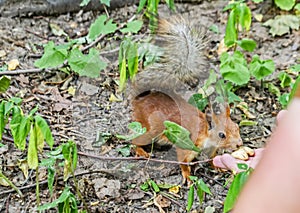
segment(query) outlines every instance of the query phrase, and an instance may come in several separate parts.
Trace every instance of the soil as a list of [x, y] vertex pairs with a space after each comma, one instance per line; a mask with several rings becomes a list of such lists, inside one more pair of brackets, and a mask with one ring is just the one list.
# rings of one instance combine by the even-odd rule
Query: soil
[[[8, 91], [1, 97], [6, 98], [17, 96], [23, 99], [22, 109], [27, 113], [38, 104], [39, 108], [38, 112], [47, 120], [52, 130], [57, 145], [70, 139], [75, 141], [80, 152], [77, 166], [76, 175], [81, 193], [84, 198], [90, 212], [160, 212], [158, 205], [166, 212], [186, 212], [188, 187], [181, 184], [182, 179], [179, 165], [169, 163], [163, 160], [176, 160], [176, 155], [173, 148], [169, 149], [155, 150], [153, 158], [162, 160], [162, 162], [123, 159], [115, 160], [122, 156], [118, 150], [129, 145], [131, 143], [117, 139], [115, 134], [127, 134], [131, 111], [129, 102], [124, 95], [117, 93], [118, 71], [117, 60], [121, 34], [117, 33], [112, 39], [101, 41], [98, 47], [103, 48], [103, 56], [109, 65], [107, 69], [101, 73], [100, 77], [94, 79], [67, 74], [59, 70], [48, 72], [44, 71], [35, 73], [24, 72], [12, 76], [12, 82]], [[66, 42], [66, 37], [54, 35], [49, 25], [56, 24], [73, 39], [86, 35], [90, 25], [101, 12], [82, 12], [70, 13], [57, 16], [42, 16], [6, 18], [0, 16], [0, 39], [1, 47], [0, 68], [13, 59], [18, 59], [20, 64], [18, 69], [23, 70], [34, 68], [34, 62], [42, 55], [42, 45], [51, 40], [58, 44]], [[0, 186], [0, 212], [32, 212], [36, 206], [35, 183], [35, 173], [30, 170], [28, 178], [24, 177], [18, 162], [26, 157], [26, 153], [15, 148], [8, 133], [2, 142], [5, 146], [0, 148], [0, 163], [2, 171], [16, 186], [22, 190], [24, 197], [20, 196], [8, 187]], [[260, 83], [253, 79], [249, 85], [240, 88], [235, 92], [249, 105], [249, 111], [254, 115], [258, 125], [252, 126], [241, 126], [240, 130], [245, 146], [256, 148], [264, 147], [275, 126], [275, 117], [281, 108], [275, 95], [271, 94], [267, 89], [261, 89]], [[247, 56], [258, 54], [264, 59], [273, 59], [276, 64], [276, 72], [266, 80], [278, 85], [277, 73], [297, 63], [300, 57], [299, 31], [293, 31], [281, 37], [272, 37], [262, 23], [254, 19], [248, 36], [258, 43], [256, 50]], [[219, 59], [217, 52], [220, 42], [224, 36], [227, 13], [222, 11], [227, 1], [217, 0], [215, 1], [204, 1], [199, 4], [176, 4], [178, 12], [193, 22], [197, 22], [204, 26], [216, 25], [219, 29], [219, 35], [208, 31], [210, 40], [205, 51], [211, 67], [218, 71]], [[212, 168], [209, 163], [202, 163], [192, 167], [193, 175], [200, 177], [209, 185], [212, 195], [206, 195], [204, 202], [200, 205], [197, 198], [193, 205], [193, 212], [203, 212], [208, 206], [212, 207], [211, 212], [222, 212], [223, 205], [228, 189], [225, 185], [231, 175], [229, 171], [221, 172]], [[46, 182], [47, 178], [46, 168], [42, 168], [39, 175], [41, 203], [48, 203], [59, 197], [65, 183], [59, 178], [56, 182], [53, 197], [50, 197]], [[157, 183], [172, 184], [181, 186], [179, 193], [166, 195], [169, 190], [163, 190], [161, 194], [150, 190], [146, 192], [140, 189], [141, 185], [149, 179], [153, 179]], [[132, 6], [107, 12], [118, 23], [123, 23], [135, 14], [137, 6]], [[275, 7], [266, 2], [258, 6], [248, 3], [254, 14], [264, 14], [263, 21], [273, 17], [280, 12], [274, 9]], [[233, 121], [239, 122], [245, 117], [237, 107], [232, 114]], [[165, 16], [169, 15], [168, 9], [162, 4], [158, 10]], [[71, 177], [68, 182], [71, 187], [71, 191], [76, 194], [74, 182]], [[135, 39], [143, 39], [148, 31], [135, 36]], [[68, 88], [76, 88], [76, 94], [72, 95], [68, 92]], [[79, 201], [79, 209], [84, 209], [83, 203]], [[135, 157], [132, 151], [129, 156]], [[92, 156], [103, 157], [98, 159]]]

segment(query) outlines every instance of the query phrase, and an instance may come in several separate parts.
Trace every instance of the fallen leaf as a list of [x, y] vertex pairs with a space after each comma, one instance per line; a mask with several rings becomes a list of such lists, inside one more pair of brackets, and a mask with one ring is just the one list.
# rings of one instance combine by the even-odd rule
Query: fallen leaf
[[4, 58], [2, 57], [6, 56], [6, 52], [4, 50], [0, 50], [0, 58]]
[[168, 199], [167, 199], [161, 195], [159, 193], [158, 197], [157, 195], [155, 199], [158, 205], [159, 204], [162, 208], [169, 207], [171, 205], [171, 201]]
[[18, 166], [22, 171], [24, 175], [25, 179], [29, 178], [28, 177], [28, 172], [29, 168], [28, 165], [27, 160], [21, 159], [23, 160], [18, 159], [18, 163], [17, 164]]
[[222, 53], [227, 51], [228, 49], [229, 48], [225, 45], [224, 40], [225, 39], [222, 39], [218, 46], [217, 54], [220, 56]]
[[169, 192], [174, 194], [178, 194], [180, 190], [180, 186], [176, 185], [178, 186], [174, 186], [170, 188], [169, 187]]
[[261, 22], [263, 18], [263, 15], [261, 14], [255, 14], [254, 17], [257, 21]]
[[300, 18], [294, 15], [277, 15], [274, 19], [270, 19], [262, 25], [266, 26], [270, 26], [271, 27], [269, 32], [274, 36], [276, 35], [281, 36], [285, 34], [290, 32], [290, 29], [298, 30], [299, 28], [300, 22]]
[[94, 182], [94, 188], [96, 192], [97, 197], [100, 199], [102, 199], [107, 196], [115, 198], [119, 197], [120, 195], [121, 184], [119, 180], [112, 180], [105, 178], [97, 178], [92, 180], [93, 184]]
[[13, 59], [9, 61], [8, 64], [8, 70], [11, 70], [9, 71], [14, 70], [19, 66], [19, 63], [18, 59]]
[[247, 118], [251, 119], [255, 119], [256, 118], [249, 110], [248, 104], [245, 102], [240, 102], [237, 106], [242, 112], [243, 110], [243, 112], [247, 117]]
[[73, 96], [75, 96], [76, 91], [75, 87], [71, 86], [70, 86], [67, 91], [69, 91], [67, 92]]
[[112, 92], [109, 99], [110, 102], [121, 102], [122, 100], [123, 99], [117, 98]]

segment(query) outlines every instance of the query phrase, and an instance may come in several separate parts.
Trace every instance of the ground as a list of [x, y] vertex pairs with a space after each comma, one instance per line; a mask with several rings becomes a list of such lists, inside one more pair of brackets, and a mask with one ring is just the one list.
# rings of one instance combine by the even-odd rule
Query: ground
[[[60, 71], [30, 73], [26, 72], [13, 75], [10, 89], [1, 97], [7, 97], [17, 96], [23, 98], [23, 111], [28, 112], [38, 104], [39, 108], [38, 112], [49, 122], [55, 138], [56, 145], [71, 139], [77, 143], [79, 152], [78, 168], [76, 172], [80, 190], [91, 212], [159, 212], [158, 205], [162, 206], [165, 212], [184, 212], [187, 204], [187, 186], [181, 186], [179, 194], [166, 196], [167, 190], [162, 193], [162, 198], [152, 191], [145, 192], [140, 189], [140, 185], [150, 178], [157, 183], [163, 183], [181, 185], [182, 179], [178, 165], [165, 162], [158, 162], [124, 159], [116, 161], [116, 157], [122, 157], [118, 149], [130, 144], [116, 138], [115, 134], [124, 134], [128, 132], [127, 125], [130, 121], [130, 105], [125, 95], [117, 94], [118, 69], [117, 65], [118, 47], [120, 40], [116, 34], [115, 39], [100, 42], [104, 52], [103, 56], [108, 60], [109, 66], [98, 78], [94, 79], [72, 75], [68, 75]], [[18, 69], [23, 70], [34, 68], [34, 61], [42, 55], [41, 45], [53, 40], [58, 43], [65, 43], [65, 38], [54, 35], [48, 24], [56, 24], [73, 39], [86, 35], [90, 25], [100, 13], [94, 12], [80, 12], [49, 17], [43, 16], [6, 18], [0, 16], [0, 41], [1, 45], [0, 66], [16, 58], [21, 63]], [[275, 96], [266, 89], [261, 89], [260, 83], [253, 79], [249, 85], [240, 88], [235, 92], [248, 103], [249, 111], [255, 115], [256, 126], [242, 126], [240, 130], [245, 145], [252, 148], [264, 147], [275, 125], [275, 116], [281, 108]], [[7, 134], [7, 138], [1, 142], [6, 145], [0, 149], [1, 160], [0, 164], [3, 173], [20, 188], [25, 196], [21, 198], [14, 191], [7, 187], [0, 186], [0, 206], [1, 212], [27, 212], [32, 211], [36, 204], [35, 187], [35, 173], [30, 171], [27, 180], [17, 165], [19, 161], [26, 158], [26, 154], [16, 149]], [[255, 19], [248, 35], [258, 43], [257, 49], [249, 55], [258, 54], [264, 59], [273, 59], [276, 64], [276, 72], [266, 80], [271, 81], [278, 86], [277, 74], [291, 65], [296, 64], [300, 57], [299, 48], [299, 32], [293, 31], [283, 36], [274, 38], [268, 33], [268, 29]], [[199, 4], [177, 4], [178, 12], [193, 22], [198, 22], [206, 27], [214, 24], [219, 27], [220, 34], [209, 33], [209, 42], [205, 51], [211, 67], [218, 71], [219, 59], [217, 52], [218, 46], [224, 35], [227, 13], [222, 11], [227, 1], [216, 1], [204, 1]], [[230, 176], [231, 172], [220, 172], [213, 169], [209, 163], [193, 166], [193, 175], [200, 177], [210, 186], [213, 195], [206, 195], [204, 202], [200, 207], [198, 202], [194, 202], [193, 209], [197, 212], [203, 212], [207, 206], [212, 206], [216, 212], [222, 212], [222, 204], [229, 188], [224, 185]], [[40, 172], [41, 187], [41, 203], [47, 203], [58, 197], [64, 185], [62, 179], [57, 180], [54, 192], [54, 198], [50, 198], [46, 183], [46, 169]], [[123, 23], [136, 13], [136, 5], [108, 12], [116, 22]], [[267, 2], [258, 6], [249, 4], [254, 14], [264, 14], [264, 21], [275, 16], [280, 12]], [[155, 150], [155, 158], [162, 160], [176, 160], [174, 150]], [[237, 122], [241, 121], [243, 117], [242, 111], [236, 108], [232, 115], [233, 120]], [[166, 17], [169, 13], [164, 5], [158, 8]], [[72, 85], [76, 90], [76, 95], [70, 95], [67, 91]], [[69, 184], [73, 187], [71, 191], [75, 193], [74, 182], [70, 179]], [[113, 93], [119, 101], [114, 101], [110, 99]], [[142, 33], [134, 37], [141, 40]], [[83, 203], [79, 206], [83, 210]]]

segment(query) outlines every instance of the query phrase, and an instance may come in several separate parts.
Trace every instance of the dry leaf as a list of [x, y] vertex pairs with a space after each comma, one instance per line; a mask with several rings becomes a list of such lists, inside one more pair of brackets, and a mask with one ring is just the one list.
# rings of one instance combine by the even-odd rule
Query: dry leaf
[[19, 66], [19, 63], [18, 59], [13, 59], [9, 61], [8, 64], [8, 70], [11, 70], [9, 71], [14, 70]]
[[71, 86], [70, 86], [67, 91], [68, 91], [69, 94], [73, 96], [75, 96], [76, 91], [75, 87]]
[[4, 58], [2, 57], [6, 56], [6, 52], [4, 50], [0, 50], [0, 58]]
[[257, 21], [262, 22], [263, 16], [262, 14], [255, 14], [254, 17]]
[[24, 175], [25, 179], [29, 178], [28, 177], [28, 169], [29, 169], [28, 165], [27, 160], [19, 160], [18, 158], [18, 162], [17, 164], [18, 166], [22, 171]]
[[228, 49], [224, 42], [224, 40], [223, 38], [219, 44], [217, 52], [218, 55], [221, 55], [222, 53], [227, 51]]
[[170, 188], [169, 187], [169, 192], [174, 194], [178, 194], [180, 190], [180, 186], [176, 185], [178, 186], [174, 186]]
[[116, 97], [112, 92], [109, 99], [110, 102], [118, 102], [123, 101], [121, 99]]
[[255, 119], [256, 118], [253, 114], [249, 112], [248, 108], [248, 104], [245, 102], [240, 102], [237, 106], [239, 109], [243, 111], [243, 112], [247, 117], [247, 118], [251, 119]]

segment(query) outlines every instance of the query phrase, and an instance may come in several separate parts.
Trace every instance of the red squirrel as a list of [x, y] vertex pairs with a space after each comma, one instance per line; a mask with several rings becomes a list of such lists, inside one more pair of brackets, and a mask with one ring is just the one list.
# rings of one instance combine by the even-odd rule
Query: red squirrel
[[[158, 29], [158, 37], [156, 41], [164, 51], [163, 57], [157, 62], [137, 74], [136, 78], [131, 87], [132, 105], [133, 114], [132, 119], [141, 123], [148, 130], [145, 134], [133, 139], [132, 143], [136, 146], [136, 154], [139, 156], [149, 157], [149, 154], [141, 147], [152, 143], [153, 139], [168, 142], [167, 136], [162, 135], [164, 128], [163, 122], [167, 120], [174, 122], [184, 127], [191, 133], [190, 137], [194, 144], [201, 149], [206, 150], [208, 157], [213, 157], [219, 148], [226, 148], [235, 149], [242, 144], [238, 125], [231, 120], [230, 115], [230, 109], [227, 103], [222, 103], [218, 114], [211, 110], [212, 118], [211, 129], [209, 129], [209, 125], [205, 114], [190, 104], [185, 100], [190, 88], [199, 82], [208, 73], [205, 68], [205, 61], [202, 50], [204, 46], [203, 37], [203, 32], [192, 29], [190, 25], [181, 17], [173, 17], [169, 20], [159, 20]], [[197, 156], [197, 152], [188, 150], [184, 150], [177, 147], [177, 159], [181, 162], [190, 162]], [[183, 181], [189, 180], [190, 172], [190, 166], [185, 165], [181, 165]]]

